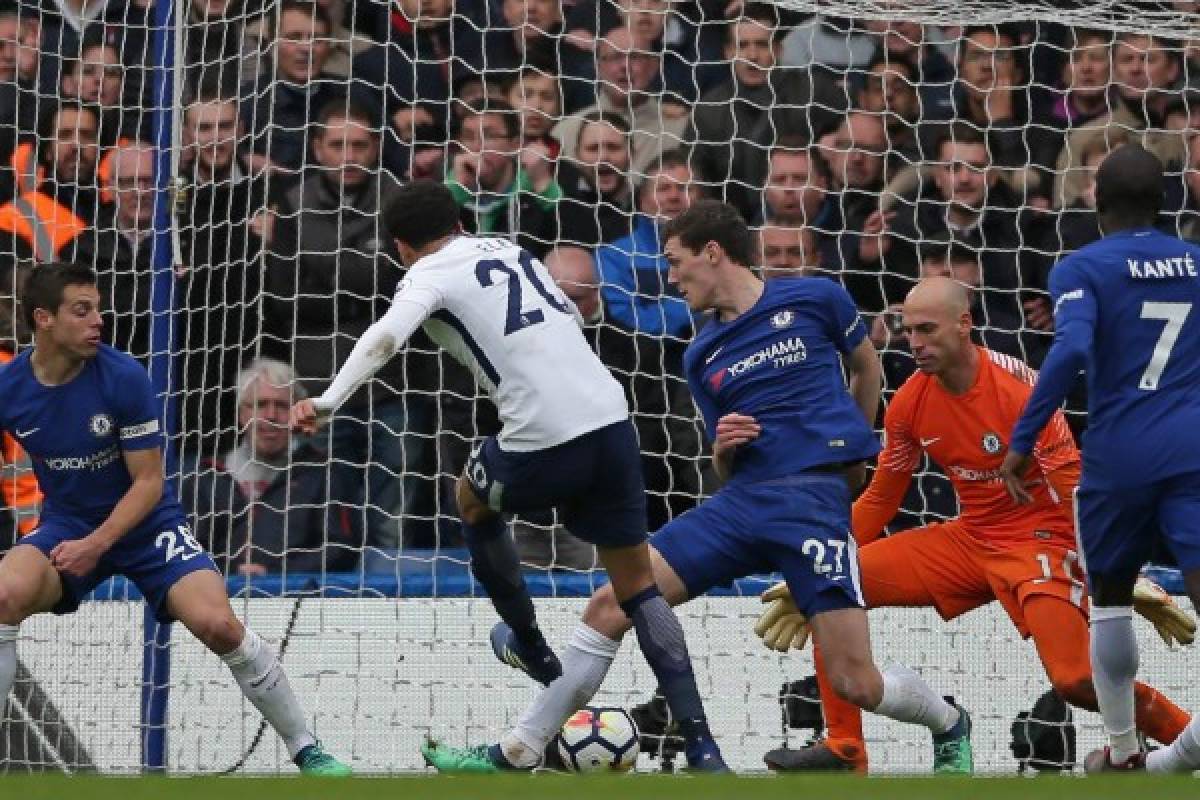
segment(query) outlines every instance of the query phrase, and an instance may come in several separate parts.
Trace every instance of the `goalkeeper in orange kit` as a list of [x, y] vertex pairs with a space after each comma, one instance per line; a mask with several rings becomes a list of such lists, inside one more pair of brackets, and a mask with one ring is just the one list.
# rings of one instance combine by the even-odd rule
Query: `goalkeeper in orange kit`
[[[943, 277], [921, 281], [907, 296], [902, 321], [919, 371], [898, 390], [885, 414], [886, 443], [869, 487], [853, 506], [852, 527], [858, 544], [862, 592], [868, 607], [933, 607], [947, 620], [995, 600], [1000, 602], [1023, 637], [1032, 638], [1051, 683], [1068, 703], [1093, 711], [1097, 708], [1090, 667], [1087, 601], [1076, 547], [1071, 502], [1080, 473], [1080, 457], [1061, 411], [1057, 412], [1038, 439], [1031, 482], [1032, 504], [1018, 506], [1009, 498], [998, 472], [1007, 448], [1002, 437], [1012, 430], [1031, 392], [1036, 374], [1021, 361], [972, 344], [968, 294], [960, 284]], [[822, 665], [819, 648], [814, 654], [828, 736], [803, 749], [775, 749], [765, 756], [768, 767], [779, 770], [867, 769], [860, 710], [839, 699]], [[941, 465], [955, 488], [962, 508], [960, 518], [880, 539], [881, 530], [897, 513], [923, 451]], [[782, 583], [763, 595], [770, 604], [756, 630], [768, 646], [781, 650], [803, 647], [808, 632]], [[1137, 729], [1159, 742], [1170, 743], [1188, 723], [1190, 716], [1153, 688], [1139, 683], [1136, 688]], [[1143, 582], [1139, 607], [1167, 641], [1191, 642], [1196, 625], [1156, 585]]]

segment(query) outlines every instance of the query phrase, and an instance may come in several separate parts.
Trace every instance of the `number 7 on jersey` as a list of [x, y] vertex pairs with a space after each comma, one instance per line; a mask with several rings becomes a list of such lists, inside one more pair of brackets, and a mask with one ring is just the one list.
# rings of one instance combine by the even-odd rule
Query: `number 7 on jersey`
[[1162, 374], [1166, 366], [1179, 335], [1192, 307], [1192, 303], [1174, 302], [1155, 302], [1145, 301], [1142, 306], [1140, 318], [1148, 320], [1160, 320], [1166, 323], [1139, 382], [1139, 389], [1152, 391], [1157, 389]]

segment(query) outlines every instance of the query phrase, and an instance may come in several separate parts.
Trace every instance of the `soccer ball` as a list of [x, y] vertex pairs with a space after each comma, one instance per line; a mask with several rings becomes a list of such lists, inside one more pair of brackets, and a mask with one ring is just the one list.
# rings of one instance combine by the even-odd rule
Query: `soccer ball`
[[577, 712], [568, 720], [557, 738], [557, 745], [562, 761], [569, 770], [582, 773], [601, 771], [627, 771], [635, 765], [639, 751], [639, 734], [633, 719], [624, 709], [608, 707], [585, 707]]

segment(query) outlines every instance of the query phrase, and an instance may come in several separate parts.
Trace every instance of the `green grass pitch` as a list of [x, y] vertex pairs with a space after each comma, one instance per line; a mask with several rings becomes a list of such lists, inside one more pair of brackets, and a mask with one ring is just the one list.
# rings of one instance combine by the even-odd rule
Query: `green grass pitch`
[[416, 776], [338, 780], [239, 777], [219, 778], [149, 778], [36, 776], [0, 777], [0, 798], [27, 800], [75, 798], [79, 800], [346, 800], [643, 800], [806, 800], [818, 798], [832, 800], [990, 800], [1002, 798], [1017, 800], [1065, 800], [1072, 798], [1111, 800], [1194, 798], [1200, 795], [1200, 783], [1189, 777], [1136, 776], [1009, 778], [863, 778], [843, 776], [762, 777], [612, 776], [588, 777], [555, 775], [503, 776]]

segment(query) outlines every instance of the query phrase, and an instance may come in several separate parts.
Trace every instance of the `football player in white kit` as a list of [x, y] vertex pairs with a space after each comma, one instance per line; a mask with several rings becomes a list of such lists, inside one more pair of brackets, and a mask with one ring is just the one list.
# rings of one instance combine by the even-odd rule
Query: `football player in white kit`
[[[559, 507], [571, 532], [596, 546], [622, 608], [633, 623], [639, 643], [684, 734], [689, 767], [720, 772], [727, 769], [706, 722], [680, 623], [655, 584], [647, 545], [645, 499], [638, 443], [623, 391], [585, 341], [577, 309], [558, 289], [542, 264], [508, 240], [462, 234], [457, 203], [445, 185], [417, 181], [402, 188], [383, 221], [396, 242], [407, 272], [388, 311], [364, 333], [326, 391], [319, 397], [297, 403], [292, 411], [292, 426], [311, 434], [365, 381], [381, 368], [420, 326], [445, 350], [470, 369], [497, 407], [503, 430], [475, 446], [457, 486], [457, 500], [474, 572], [502, 618], [490, 637], [497, 656], [553, 689], [562, 667], [540, 633], [514, 545], [501, 514]], [[440, 769], [482, 772], [535, 767], [537, 757], [521, 741], [506, 741], [465, 751], [429, 743], [422, 749], [427, 761]], [[617, 641], [585, 641], [578, 631], [568, 643], [563, 660], [589, 663], [599, 650], [616, 649]]]

